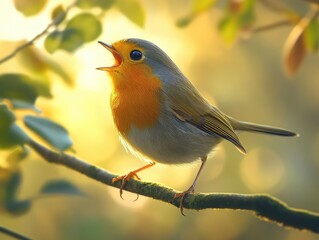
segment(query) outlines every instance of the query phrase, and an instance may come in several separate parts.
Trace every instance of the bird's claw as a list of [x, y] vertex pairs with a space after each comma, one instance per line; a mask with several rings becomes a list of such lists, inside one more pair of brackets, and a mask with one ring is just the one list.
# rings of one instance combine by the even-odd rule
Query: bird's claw
[[174, 196], [173, 200], [178, 199], [176, 198], [180, 198], [180, 206], [179, 206], [181, 214], [184, 216], [187, 216], [184, 213], [184, 200], [187, 195], [191, 193], [194, 193], [194, 188], [192, 185], [189, 189], [181, 193], [176, 193]]
[[[124, 200], [123, 196], [122, 198], [123, 193], [123, 189], [125, 186], [126, 182], [131, 180], [133, 178], [140, 180], [140, 179], [136, 173], [137, 172], [131, 171], [133, 172], [129, 172], [128, 174], [113, 178], [112, 180], [112, 184], [116, 182], [121, 180], [120, 193], [120, 197]], [[136, 201], [138, 198], [138, 194], [137, 197], [134, 201]]]

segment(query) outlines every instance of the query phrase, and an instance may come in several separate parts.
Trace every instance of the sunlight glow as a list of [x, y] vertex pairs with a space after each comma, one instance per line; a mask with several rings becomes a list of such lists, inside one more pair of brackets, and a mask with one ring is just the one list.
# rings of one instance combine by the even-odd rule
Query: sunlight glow
[[277, 190], [281, 186], [284, 176], [285, 168], [281, 159], [272, 151], [268, 149], [262, 148], [256, 148], [248, 153], [242, 160], [240, 170], [241, 177], [245, 184], [250, 190], [250, 191], [255, 193], [266, 192], [273, 192]]

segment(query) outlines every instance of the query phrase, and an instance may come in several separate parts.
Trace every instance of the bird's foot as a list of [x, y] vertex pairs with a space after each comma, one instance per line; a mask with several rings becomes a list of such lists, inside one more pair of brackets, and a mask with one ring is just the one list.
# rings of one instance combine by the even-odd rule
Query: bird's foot
[[174, 199], [180, 198], [180, 206], [179, 206], [181, 214], [184, 216], [187, 216], [184, 213], [184, 200], [186, 196], [190, 193], [194, 193], [195, 187], [193, 186], [192, 185], [189, 189], [181, 193], [176, 193], [173, 199], [176, 200]]
[[[142, 167], [130, 172], [126, 175], [120, 176], [112, 179], [112, 183], [116, 182], [121, 180], [120, 192], [120, 196], [123, 200], [122, 193], [123, 195], [123, 189], [127, 181], [131, 180], [133, 178], [140, 180], [140, 179], [137, 174], [137, 173], [150, 167], [156, 164], [154, 163], [156, 162], [151, 162], [146, 165]], [[137, 197], [135, 201], [137, 200], [139, 195], [137, 195]]]
[[123, 200], [122, 194], [123, 196], [123, 189], [127, 181], [129, 181], [133, 178], [140, 180], [140, 179], [136, 173], [137, 172], [133, 171], [125, 175], [120, 176], [112, 179], [112, 184], [118, 181], [121, 181], [120, 192], [120, 196]]

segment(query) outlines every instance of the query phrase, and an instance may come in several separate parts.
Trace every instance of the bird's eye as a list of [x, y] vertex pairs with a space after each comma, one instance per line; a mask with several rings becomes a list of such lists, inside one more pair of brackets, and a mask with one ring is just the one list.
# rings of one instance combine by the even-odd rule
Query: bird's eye
[[132, 50], [130, 54], [130, 58], [135, 61], [141, 60], [143, 56], [142, 52], [138, 50]]

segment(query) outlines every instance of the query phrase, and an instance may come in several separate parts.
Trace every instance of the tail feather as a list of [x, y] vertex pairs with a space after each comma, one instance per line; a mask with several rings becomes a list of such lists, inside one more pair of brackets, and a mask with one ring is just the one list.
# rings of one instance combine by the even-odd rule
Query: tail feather
[[296, 133], [285, 129], [270, 126], [257, 124], [248, 122], [244, 122], [236, 120], [232, 118], [229, 118], [231, 124], [235, 131], [244, 131], [260, 133], [275, 135], [289, 137], [296, 137], [300, 135]]

